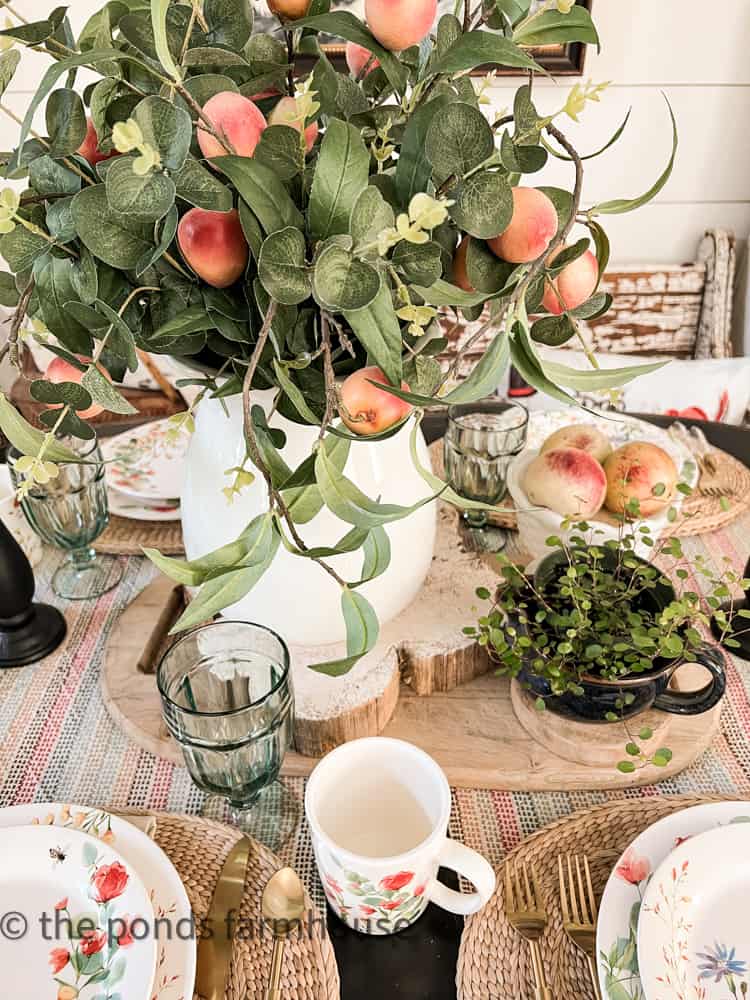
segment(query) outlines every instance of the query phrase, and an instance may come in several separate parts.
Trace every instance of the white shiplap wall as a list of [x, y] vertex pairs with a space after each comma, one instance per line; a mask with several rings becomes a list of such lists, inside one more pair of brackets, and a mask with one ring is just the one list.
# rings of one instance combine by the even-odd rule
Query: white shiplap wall
[[[583, 153], [602, 146], [631, 105], [633, 110], [629, 126], [618, 144], [587, 167], [585, 202], [634, 195], [646, 190], [664, 167], [670, 148], [670, 123], [661, 92], [669, 97], [677, 117], [680, 133], [680, 148], [673, 177], [654, 203], [636, 213], [607, 219], [615, 263], [691, 261], [704, 229], [714, 226], [730, 227], [744, 240], [750, 231], [750, 0], [720, 0], [720, 30], [707, 31], [705, 0], [594, 0], [593, 13], [602, 38], [602, 54], [589, 50], [585, 75], [597, 81], [614, 81], [599, 105], [589, 105], [580, 124], [566, 122], [565, 129]], [[25, 53], [22, 65], [3, 101], [20, 116], [48, 61], [42, 54]], [[543, 113], [561, 106], [572, 80], [563, 78], [556, 82], [538, 81], [535, 100]], [[53, 0], [15, 0], [14, 6], [28, 19], [44, 16], [54, 5]], [[75, 0], [68, 9], [76, 29], [101, 5], [101, 0]], [[568, 181], [570, 167], [555, 161], [533, 178], [535, 183]], [[13, 147], [18, 126], [0, 115], [0, 149]], [[497, 108], [512, 104], [513, 84], [500, 82], [490, 92]], [[82, 86], [87, 78], [82, 72], [78, 78]]]

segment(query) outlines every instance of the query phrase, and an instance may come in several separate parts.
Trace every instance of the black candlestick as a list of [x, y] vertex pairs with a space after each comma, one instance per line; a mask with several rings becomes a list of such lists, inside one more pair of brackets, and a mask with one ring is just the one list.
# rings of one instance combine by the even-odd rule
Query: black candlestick
[[0, 668], [18, 667], [37, 662], [57, 648], [64, 638], [67, 630], [66, 622], [60, 611], [49, 605], [33, 602], [35, 587], [34, 575], [28, 559], [5, 525], [0, 520]]
[[[738, 614], [740, 610], [750, 611], [750, 588], [745, 593], [744, 601], [726, 602], [721, 609], [729, 615], [730, 630], [726, 637], [735, 640], [740, 646], [724, 646], [728, 651], [735, 655], [750, 661], [750, 618]], [[714, 617], [711, 622], [713, 635], [720, 641], [725, 630], [719, 624]], [[750, 561], [749, 559], [744, 576], [750, 580]]]

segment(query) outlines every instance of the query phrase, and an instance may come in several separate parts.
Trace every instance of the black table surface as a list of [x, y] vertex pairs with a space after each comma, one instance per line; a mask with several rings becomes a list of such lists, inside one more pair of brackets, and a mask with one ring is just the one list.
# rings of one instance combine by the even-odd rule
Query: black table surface
[[[391, 1000], [396, 997], [405, 1000], [456, 1000], [455, 976], [463, 919], [431, 905], [416, 924], [398, 935], [379, 938], [362, 935], [346, 928], [329, 909], [328, 928], [336, 955], [342, 983], [341, 1000]], [[733, 455], [750, 467], [750, 428], [692, 420], [683, 420], [687, 426], [696, 425], [702, 428], [713, 445]], [[422, 422], [428, 444], [444, 436], [447, 418], [442, 414], [427, 414]], [[673, 422], [673, 418], [647, 415], [637, 415], [655, 424], [666, 427]], [[443, 871], [439, 878], [453, 888], [457, 888], [457, 879], [453, 873]]]

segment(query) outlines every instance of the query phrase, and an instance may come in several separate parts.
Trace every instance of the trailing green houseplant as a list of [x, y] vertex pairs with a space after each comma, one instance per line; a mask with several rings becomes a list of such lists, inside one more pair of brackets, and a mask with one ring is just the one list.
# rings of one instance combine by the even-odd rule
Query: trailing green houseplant
[[[597, 288], [610, 254], [600, 217], [635, 209], [659, 193], [671, 173], [677, 142], [663, 174], [643, 196], [582, 207], [583, 160], [560, 127], [565, 116], [576, 120], [588, 100], [599, 100], [601, 87], [576, 84], [557, 115], [541, 116], [533, 103], [533, 77], [543, 72], [523, 45], [599, 41], [590, 14], [569, 0], [548, 0], [532, 10], [530, 0], [463, 0], [429, 32], [436, 0], [402, 0], [404, 25], [426, 24], [402, 52], [397, 17], [382, 18], [381, 0], [365, 3], [371, 28], [349, 12], [330, 12], [330, 0], [275, 0], [281, 28], [276, 36], [254, 32], [251, 0], [110, 0], [74, 36], [62, 6], [41, 21], [28, 24], [10, 4], [3, 4], [18, 23], [0, 32], [3, 43], [43, 50], [53, 59], [20, 123], [18, 146], [5, 158], [4, 175], [28, 184], [20, 196], [8, 189], [0, 195], [0, 250], [14, 273], [0, 279], [0, 292], [15, 311], [3, 352], [17, 363], [19, 339], [28, 316], [43, 330], [47, 346], [71, 365], [67, 382], [34, 381], [30, 393], [53, 408], [41, 415], [47, 432], [33, 428], [0, 396], [0, 427], [22, 453], [27, 482], [56, 476], [57, 463], [75, 458], [58, 438], [94, 434], [79, 414], [92, 404], [123, 414], [131, 408], [100, 368], [116, 376], [137, 366], [136, 349], [194, 359], [207, 373], [196, 380], [205, 396], [242, 394], [247, 454], [226, 491], [232, 499], [259, 472], [268, 488], [268, 509], [232, 544], [192, 564], [150, 555], [173, 578], [202, 588], [190, 611], [190, 621], [206, 619], [255, 585], [281, 547], [320, 566], [341, 588], [349, 655], [317, 668], [335, 676], [345, 672], [377, 641], [378, 619], [358, 588], [388, 567], [387, 525], [412, 511], [367, 497], [340, 473], [349, 448], [396, 433], [413, 414], [412, 451], [423, 407], [474, 401], [493, 391], [511, 360], [529, 383], [568, 404], [568, 389], [615, 388], [654, 366], [583, 372], [541, 359], [534, 344], [561, 345], [579, 334], [578, 322], [605, 313], [611, 299]], [[444, 346], [437, 315], [450, 310], [474, 320], [487, 310], [488, 318], [464, 350], [492, 327], [495, 339], [464, 382], [452, 390], [435, 357]], [[404, 404], [396, 421], [373, 434], [364, 415], [350, 412], [340, 380], [369, 364], [379, 370], [372, 384]], [[289, 469], [279, 454], [285, 442], [251, 398], [257, 388], [275, 392], [275, 409], [293, 421], [321, 428], [315, 447], [297, 469]], [[479, 107], [485, 99], [467, 74], [479, 67], [509, 66], [529, 74], [509, 113], [490, 122]], [[352, 528], [345, 537], [319, 550], [307, 547], [299, 527], [324, 505]], [[551, 154], [571, 162], [572, 189], [524, 187], [520, 179], [541, 169]], [[567, 299], [556, 277], [585, 258], [595, 266], [581, 298]], [[347, 39], [353, 74], [337, 72], [317, 42], [319, 32]], [[329, 562], [336, 554], [360, 550], [365, 561], [361, 580], [344, 580]], [[535, 246], [522, 202], [529, 197], [542, 208], [550, 233]], [[437, 495], [464, 508], [471, 505], [422, 467], [426, 504]], [[0, 55], [0, 92], [7, 87], [20, 60], [17, 46]], [[316, 60], [311, 76], [299, 80], [295, 66], [301, 54]], [[46, 99], [46, 135], [33, 133], [31, 120]], [[77, 92], [76, 75], [84, 66], [100, 77]], [[176, 419], [175, 433], [191, 431], [194, 408]], [[201, 249], [218, 234], [224, 258]], [[591, 237], [566, 244], [577, 222]]]
[[[530, 577], [504, 556], [500, 556], [503, 583], [494, 595], [482, 587], [477, 596], [492, 603], [488, 612], [464, 631], [486, 647], [501, 675], [517, 678], [535, 698], [538, 710], [548, 709], [584, 721], [625, 722], [630, 737], [627, 750], [631, 758], [619, 765], [626, 774], [650, 762], [664, 767], [672, 756], [664, 747], [648, 756], [639, 744], [652, 736], [647, 728], [630, 729], [639, 713], [653, 705], [686, 714], [711, 708], [723, 692], [721, 654], [707, 646], [704, 635], [714, 614], [723, 633], [720, 641], [737, 648], [728, 624], [732, 612], [719, 611], [722, 602], [747, 585], [726, 557], [718, 570], [701, 554], [688, 561], [678, 537], [653, 540], [647, 523], [623, 519], [618, 539], [598, 540], [596, 527], [586, 522], [564, 525], [573, 532], [566, 540], [549, 537], [550, 554]], [[719, 672], [720, 688], [711, 687], [699, 697], [664, 695], [675, 668], [682, 663], [695, 661]], [[651, 548], [655, 562], [672, 561], [669, 578], [654, 562], [647, 562], [633, 554], [636, 544]], [[631, 517], [638, 517], [638, 501], [629, 501]], [[739, 612], [750, 620], [750, 612]]]

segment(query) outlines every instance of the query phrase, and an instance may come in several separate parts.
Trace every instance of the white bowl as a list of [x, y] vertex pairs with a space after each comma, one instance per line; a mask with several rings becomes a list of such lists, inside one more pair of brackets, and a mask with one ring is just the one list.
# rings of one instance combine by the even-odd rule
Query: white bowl
[[[522, 486], [528, 466], [539, 455], [539, 450], [528, 448], [515, 457], [508, 470], [508, 489], [515, 506], [521, 545], [536, 561], [553, 551], [545, 542], [553, 535], [567, 541], [572, 534], [580, 534], [573, 527], [563, 528], [564, 517], [548, 508], [534, 506]], [[649, 561], [652, 555], [652, 548], [643, 544], [638, 528], [645, 524], [651, 528], [651, 536], [655, 541], [668, 525], [667, 507], [662, 513], [633, 522], [636, 543], [634, 547], [635, 554]], [[603, 509], [595, 515], [585, 518], [577, 518], [578, 523], [584, 520], [596, 529], [595, 541], [599, 543], [619, 539], [622, 527]], [[679, 507], [684, 497], [677, 491], [672, 506]]]

